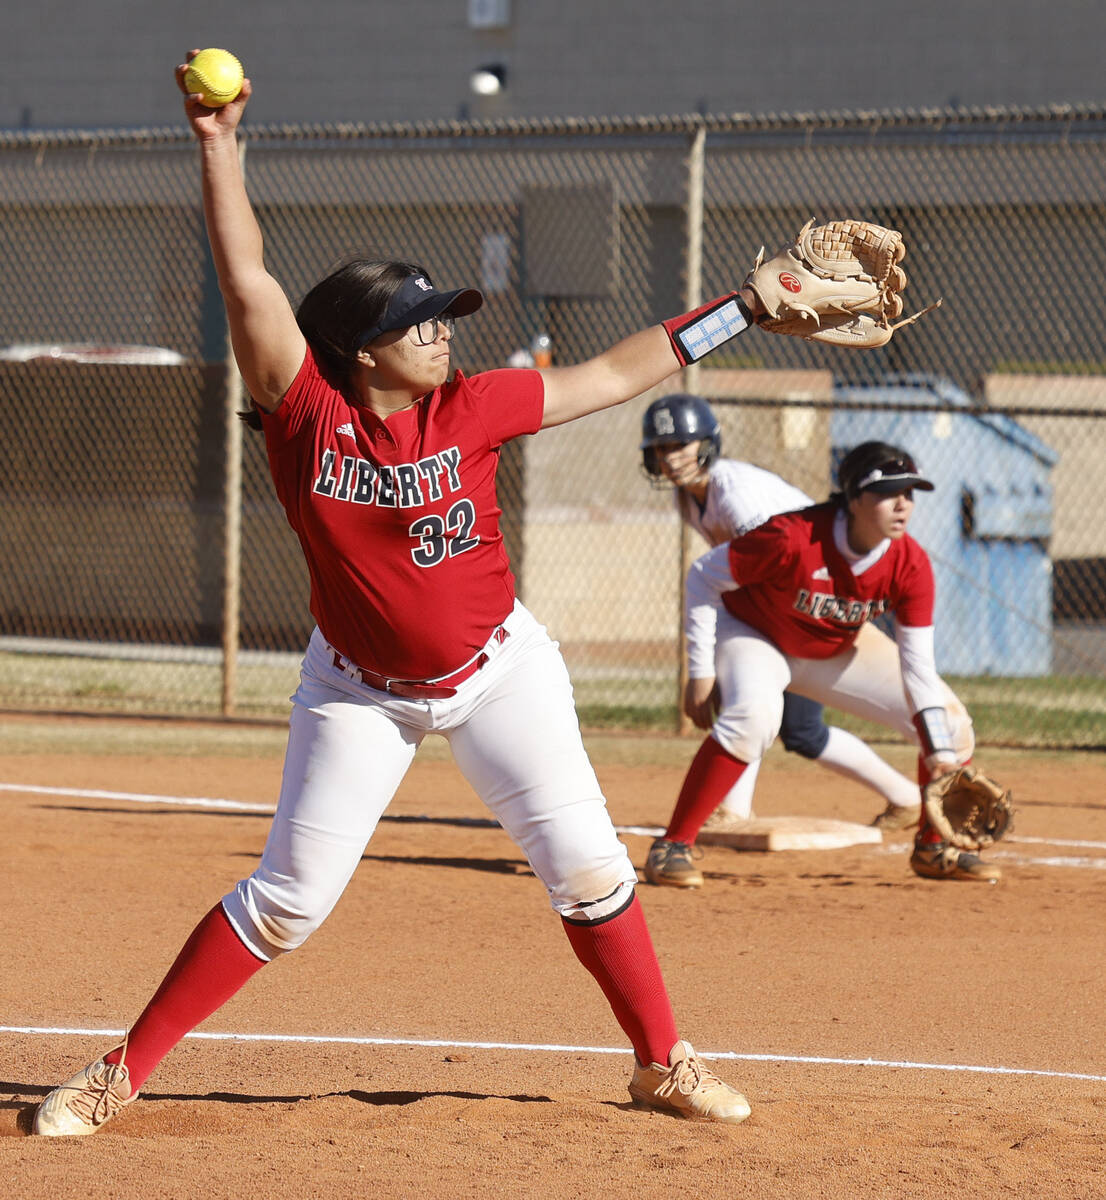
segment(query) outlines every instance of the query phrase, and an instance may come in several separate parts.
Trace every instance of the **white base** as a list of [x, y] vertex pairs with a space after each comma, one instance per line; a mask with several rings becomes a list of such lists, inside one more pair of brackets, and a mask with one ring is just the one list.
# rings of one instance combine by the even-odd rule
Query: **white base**
[[835, 819], [794, 816], [775, 816], [771, 817], [752, 817], [733, 829], [722, 832], [703, 830], [697, 838], [697, 844], [723, 846], [741, 850], [770, 851], [832, 849], [861, 844], [882, 843], [882, 834], [878, 828]]

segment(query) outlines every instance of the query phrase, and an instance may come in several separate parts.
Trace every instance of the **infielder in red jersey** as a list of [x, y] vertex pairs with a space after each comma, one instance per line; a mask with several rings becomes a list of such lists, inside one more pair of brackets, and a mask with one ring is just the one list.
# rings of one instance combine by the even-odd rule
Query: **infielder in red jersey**
[[[751, 763], [759, 761], [780, 731], [785, 689], [897, 730], [919, 745], [918, 778], [921, 786], [970, 760], [975, 739], [967, 711], [937, 674], [934, 656], [934, 578], [927, 552], [906, 532], [916, 490], [933, 490], [906, 451], [879, 441], [854, 447], [837, 470], [841, 490], [827, 502], [776, 516], [708, 552], [692, 566], [687, 583], [688, 684], [684, 708], [696, 725], [711, 732], [691, 764], [667, 830], [651, 847], [645, 875], [654, 882], [702, 881], [692, 859], [692, 847], [701, 827]], [[928, 878], [997, 882], [1000, 870], [945, 843], [926, 819], [923, 809], [910, 862], [914, 872]], [[895, 641], [859, 637], [866, 624], [887, 613], [894, 617]]]
[[629, 1092], [636, 1103], [692, 1117], [736, 1124], [750, 1114], [746, 1099], [715, 1076], [679, 1034], [635, 889], [636, 871], [615, 832], [580, 736], [568, 675], [556, 645], [517, 599], [499, 525], [494, 476], [505, 442], [629, 400], [748, 328], [762, 309], [748, 288], [632, 335], [591, 360], [574, 366], [450, 376], [454, 321], [476, 312], [483, 299], [474, 289], [439, 290], [418, 264], [354, 260], [316, 284], [295, 311], [264, 264], [262, 238], [241, 173], [236, 132], [252, 88], [247, 80], [237, 100], [213, 110], [186, 93], [185, 110], [199, 143], [206, 224], [236, 358], [264, 431], [274, 485], [308, 563], [315, 621], [294, 701], [279, 804], [259, 865], [201, 920], [124, 1042], [49, 1094], [36, 1114], [35, 1130], [48, 1136], [90, 1134], [134, 1099], [152, 1071], [181, 1038], [237, 992], [265, 963], [301, 945], [333, 909], [425, 734], [446, 736], [461, 771], [527, 857], [546, 890], [577, 957], [595, 978], [636, 1055]]

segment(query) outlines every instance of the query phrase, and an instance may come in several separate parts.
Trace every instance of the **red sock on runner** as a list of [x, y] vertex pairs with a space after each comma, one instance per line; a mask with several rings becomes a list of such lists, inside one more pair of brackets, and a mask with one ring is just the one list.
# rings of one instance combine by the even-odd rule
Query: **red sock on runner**
[[727, 751], [709, 735], [702, 744], [689, 768], [665, 835], [668, 840], [692, 844], [703, 824], [719, 805], [743, 773], [747, 764]]
[[[126, 1044], [125, 1057], [133, 1092], [137, 1091], [168, 1052], [191, 1030], [214, 1012], [243, 986], [266, 963], [248, 950], [231, 926], [220, 904], [215, 906], [199, 923], [185, 944], [156, 993], [130, 1031]], [[121, 1048], [105, 1055], [106, 1062], [118, 1062], [125, 1052]]]
[[592, 924], [575, 923], [563, 920], [564, 928], [576, 956], [598, 982], [619, 1024], [631, 1042], [638, 1060], [645, 1065], [653, 1061], [667, 1066], [669, 1053], [679, 1038], [664, 982], [640, 904], [636, 895], [630, 905], [614, 918]]

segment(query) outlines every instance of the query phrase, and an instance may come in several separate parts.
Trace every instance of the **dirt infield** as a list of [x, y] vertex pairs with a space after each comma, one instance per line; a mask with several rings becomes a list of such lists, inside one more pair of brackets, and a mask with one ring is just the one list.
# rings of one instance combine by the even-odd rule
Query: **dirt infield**
[[[333, 917], [305, 947], [260, 974], [201, 1030], [260, 1040], [188, 1039], [160, 1066], [139, 1101], [93, 1138], [61, 1141], [25, 1137], [34, 1107], [49, 1089], [113, 1044], [111, 1033], [135, 1017], [198, 917], [256, 860], [268, 826], [265, 812], [169, 803], [173, 796], [271, 806], [280, 776], [281, 734], [263, 730], [6, 720], [0, 734], [1, 869], [7, 910], [0, 973], [0, 1175], [8, 1197], [428, 1197], [539, 1196], [551, 1199], [698, 1196], [818, 1198], [973, 1196], [1085, 1200], [1106, 1194], [1106, 905], [1106, 757], [982, 751], [978, 760], [1013, 786], [1019, 808], [1014, 838], [992, 852], [1007, 874], [999, 886], [923, 882], [908, 872], [905, 839], [841, 850], [751, 854], [710, 847], [701, 862], [708, 883], [696, 894], [640, 888], [682, 1030], [721, 1075], [748, 1093], [754, 1116], [737, 1128], [705, 1126], [633, 1109], [626, 1093], [631, 1057], [595, 985], [578, 965], [521, 853], [487, 816], [440, 747], [432, 743], [419, 756]], [[616, 824], [663, 824], [696, 741], [602, 738], [589, 740]], [[756, 811], [870, 820], [878, 800], [816, 767], [774, 751], [759, 780]], [[648, 836], [624, 834], [635, 863], [643, 862]], [[887, 756], [905, 768], [906, 750], [891, 746]]]

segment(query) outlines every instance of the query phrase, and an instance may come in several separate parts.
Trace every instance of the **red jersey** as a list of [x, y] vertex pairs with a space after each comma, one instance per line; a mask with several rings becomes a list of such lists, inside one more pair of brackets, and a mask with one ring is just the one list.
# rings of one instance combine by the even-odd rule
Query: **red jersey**
[[312, 613], [326, 641], [355, 664], [396, 679], [430, 679], [448, 674], [471, 659], [510, 612], [515, 598], [514, 580], [503, 544], [495, 485], [500, 450], [505, 441], [540, 429], [544, 402], [543, 382], [536, 370], [498, 370], [455, 380], [384, 420], [350, 400], [323, 379], [310, 347], [300, 370], [276, 411], [262, 416], [271, 474], [289, 523], [299, 539], [310, 574]]
[[925, 550], [907, 534], [890, 542], [887, 552], [858, 576], [835, 545], [833, 531], [838, 505], [833, 501], [774, 517], [730, 543], [729, 566], [739, 590], [722, 593], [727, 611], [767, 636], [785, 655], [822, 660], [850, 647], [863, 623], [893, 611], [902, 625], [927, 627], [933, 623], [934, 582], [931, 564]]

